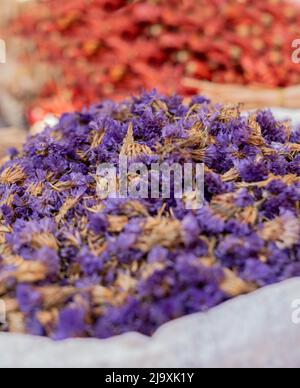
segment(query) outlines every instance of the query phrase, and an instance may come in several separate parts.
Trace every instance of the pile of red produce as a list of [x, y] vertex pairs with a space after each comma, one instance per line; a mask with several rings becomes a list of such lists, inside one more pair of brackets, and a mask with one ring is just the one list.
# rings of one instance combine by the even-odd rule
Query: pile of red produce
[[79, 109], [95, 100], [108, 97], [118, 100], [143, 88], [149, 89], [156, 85], [160, 91], [166, 93], [178, 92], [186, 96], [195, 92], [183, 86], [183, 78], [190, 77], [221, 83], [233, 83], [247, 85], [262, 85], [268, 87], [283, 87], [300, 84], [300, 66], [292, 62], [292, 42], [299, 37], [300, 13], [296, 5], [283, 0], [157, 0], [133, 1], [111, 0], [44, 0], [28, 7], [27, 11], [11, 24], [11, 33], [23, 38], [33, 46], [23, 57], [24, 61], [44, 61], [51, 64], [59, 72], [58, 76], [47, 83], [30, 111], [30, 119], [36, 122], [45, 111], [59, 112], [71, 109]]

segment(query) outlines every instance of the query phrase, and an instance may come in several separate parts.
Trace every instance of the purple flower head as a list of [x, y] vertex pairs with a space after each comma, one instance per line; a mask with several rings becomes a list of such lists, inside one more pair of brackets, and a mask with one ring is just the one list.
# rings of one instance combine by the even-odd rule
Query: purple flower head
[[236, 200], [235, 202], [236, 206], [243, 208], [254, 204], [254, 199], [248, 191], [247, 189], [240, 189], [236, 194]]
[[12, 159], [18, 156], [19, 152], [16, 148], [12, 147], [10, 148], [8, 148], [7, 151], [7, 155], [8, 155], [10, 159]]
[[267, 185], [266, 189], [272, 194], [277, 195], [285, 191], [287, 187], [285, 183], [280, 180], [273, 180]]
[[194, 215], [190, 214], [184, 218], [182, 222], [183, 232], [183, 237], [185, 245], [188, 247], [194, 244], [196, 244], [198, 239], [199, 239], [200, 233], [200, 228], [197, 219]]
[[287, 133], [284, 124], [277, 121], [276, 120], [270, 110], [264, 110], [266, 111], [262, 111], [258, 112], [256, 120], [261, 127], [263, 136], [269, 143], [276, 142], [281, 143], [285, 143], [287, 140]]
[[208, 207], [204, 207], [204, 208], [198, 211], [197, 214], [197, 219], [199, 223], [201, 230], [206, 233], [211, 234], [218, 234], [223, 232], [225, 225], [224, 221], [222, 219], [215, 215], [213, 213]]
[[200, 104], [200, 105], [203, 104], [209, 104], [210, 102], [210, 100], [203, 96], [196, 96], [192, 98], [192, 100], [191, 105]]
[[300, 125], [298, 128], [294, 128], [292, 132], [290, 141], [293, 143], [295, 143], [300, 144]]
[[230, 235], [221, 241], [216, 251], [216, 255], [218, 259], [222, 261], [226, 266], [238, 265], [242, 265], [244, 260], [252, 258], [258, 258], [264, 245], [262, 240], [255, 234], [244, 237], [237, 237], [234, 235]]
[[59, 321], [57, 329], [54, 338], [58, 340], [61, 340], [73, 337], [80, 337], [84, 335], [86, 328], [85, 319], [86, 313], [84, 309], [80, 307], [68, 307], [62, 310], [59, 317]]
[[187, 138], [187, 133], [185, 130], [184, 126], [185, 122], [183, 121], [175, 124], [170, 124], [164, 127], [162, 133], [163, 138], [173, 138], [182, 139]]
[[38, 250], [32, 255], [32, 259], [33, 259], [42, 263], [45, 264], [46, 267], [48, 271], [49, 276], [58, 274], [60, 269], [60, 259], [56, 251], [48, 247], [44, 246]]
[[12, 208], [7, 205], [2, 205], [1, 208], [2, 215], [6, 223], [7, 224], [9, 225], [13, 223], [14, 219], [14, 212]]
[[108, 225], [107, 219], [106, 219], [105, 215], [101, 214], [93, 214], [90, 216], [89, 227], [95, 234], [100, 235], [98, 234], [103, 234], [106, 232]]
[[81, 250], [81, 251], [77, 258], [78, 263], [79, 263], [81, 268], [86, 275], [90, 277], [91, 276], [98, 273], [103, 269], [104, 265], [103, 260], [99, 257], [98, 257], [93, 254], [85, 247]]
[[241, 271], [240, 275], [243, 279], [251, 282], [255, 282], [261, 286], [268, 285], [266, 284], [272, 283], [272, 279], [274, 282], [274, 276], [272, 272], [272, 268], [267, 264], [261, 262], [261, 261], [253, 259], [248, 259], [245, 263], [245, 268]]
[[237, 168], [243, 181], [246, 182], [259, 182], [264, 180], [268, 178], [268, 172], [269, 174], [268, 168], [264, 160], [257, 161], [252, 159], [241, 160], [237, 165]]
[[154, 247], [150, 252], [148, 256], [148, 261], [149, 263], [162, 262], [162, 263], [166, 261], [169, 253], [168, 250], [162, 247], [156, 246], [158, 247]]
[[32, 287], [29, 285], [21, 284], [17, 286], [16, 293], [17, 300], [19, 304], [21, 311], [25, 314], [29, 314], [31, 313], [41, 306], [42, 301], [40, 293], [37, 291]]

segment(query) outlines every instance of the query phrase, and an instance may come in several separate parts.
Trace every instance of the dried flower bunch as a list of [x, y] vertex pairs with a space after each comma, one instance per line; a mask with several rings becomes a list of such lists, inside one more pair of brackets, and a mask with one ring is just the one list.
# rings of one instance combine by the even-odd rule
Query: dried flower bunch
[[134, 93], [139, 92], [142, 87], [149, 91], [155, 84], [163, 94], [176, 91], [183, 95], [195, 94], [195, 88], [184, 86], [183, 78], [188, 77], [220, 83], [253, 84], [274, 87], [300, 84], [300, 67], [291, 60], [292, 51], [291, 43], [299, 37], [300, 14], [298, 6], [285, 0], [196, 0], [149, 0], [139, 1], [116, 12], [112, 12], [128, 2], [119, 0], [46, 0], [36, 6], [30, 5], [27, 13], [23, 13], [11, 28], [14, 36], [21, 36], [36, 47], [27, 55], [36, 62], [45, 61], [61, 71], [61, 76], [45, 85], [39, 100], [32, 106], [40, 108], [30, 110], [30, 118], [34, 121], [42, 118], [41, 105], [46, 112], [62, 112], [66, 109], [79, 109], [100, 98], [123, 98], [130, 91]]
[[[300, 275], [300, 131], [291, 129], [287, 122], [277, 122], [270, 111], [259, 111], [255, 114], [241, 115], [238, 106], [224, 107], [211, 105], [205, 98], [197, 97], [186, 106], [180, 97], [167, 98], [152, 92], [119, 104], [108, 101], [93, 107], [89, 112], [64, 114], [56, 126], [28, 139], [21, 154], [11, 151], [11, 157], [0, 168], [0, 255], [0, 298], [6, 302], [9, 332], [23, 332], [60, 339], [72, 337], [93, 337], [104, 338], [133, 330], [150, 335], [165, 322], [192, 313], [205, 311], [229, 299], [267, 285]], [[149, 165], [158, 160], [168, 163], [203, 162], [205, 166], [205, 204], [200, 210], [187, 210], [183, 199], [101, 199], [96, 192], [98, 163], [118, 163], [120, 153]]]

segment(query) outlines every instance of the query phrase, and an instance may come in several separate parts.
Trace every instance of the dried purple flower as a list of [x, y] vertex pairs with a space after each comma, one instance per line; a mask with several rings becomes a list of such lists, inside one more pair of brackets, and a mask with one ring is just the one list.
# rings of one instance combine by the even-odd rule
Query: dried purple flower
[[20, 307], [20, 310], [25, 314], [29, 314], [33, 312], [39, 307], [41, 306], [41, 301], [42, 301], [40, 293], [34, 290], [34, 288], [28, 285], [22, 284], [21, 284], [16, 287], [16, 297]]
[[72, 337], [82, 337], [84, 334], [86, 329], [85, 320], [85, 316], [86, 314], [83, 308], [77, 307], [70, 307], [63, 309], [60, 313], [57, 331], [54, 335], [55, 339], [63, 340]]
[[[22, 153], [10, 152], [10, 160], [0, 167], [0, 298], [11, 301], [8, 314], [9, 330], [48, 336], [57, 339], [91, 336], [104, 338], [134, 330], [150, 335], [163, 323], [187, 314], [205, 311], [228, 299], [300, 274], [300, 225], [299, 221], [300, 179], [299, 130], [291, 130], [286, 123], [277, 122], [270, 111], [260, 111], [245, 117], [238, 107], [213, 106], [204, 97], [195, 97], [190, 104], [184, 104], [182, 98], [175, 96], [168, 98], [154, 91], [121, 103], [104, 102], [91, 108], [89, 112], [64, 114], [56, 126], [28, 139]], [[96, 192], [96, 174], [99, 163], [109, 163], [117, 168], [120, 154], [149, 165], [161, 161], [166, 163], [203, 162], [205, 166], [205, 204], [200, 210], [187, 210], [187, 198], [177, 199], [172, 191], [170, 199], [101, 199]]]

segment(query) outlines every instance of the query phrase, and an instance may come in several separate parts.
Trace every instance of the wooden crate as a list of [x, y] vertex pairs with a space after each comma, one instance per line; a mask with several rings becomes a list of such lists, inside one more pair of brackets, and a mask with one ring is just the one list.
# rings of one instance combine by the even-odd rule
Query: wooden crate
[[218, 84], [205, 81], [200, 81], [196, 79], [186, 78], [183, 82], [184, 86], [193, 89], [196, 93], [207, 96], [209, 98], [215, 103], [230, 104], [235, 104], [242, 103], [245, 109], [261, 108], [268, 107], [277, 107], [293, 109], [300, 109], [300, 85], [288, 87], [289, 88], [279, 88], [275, 89], [258, 87], [259, 86], [248, 86], [228, 84]]

